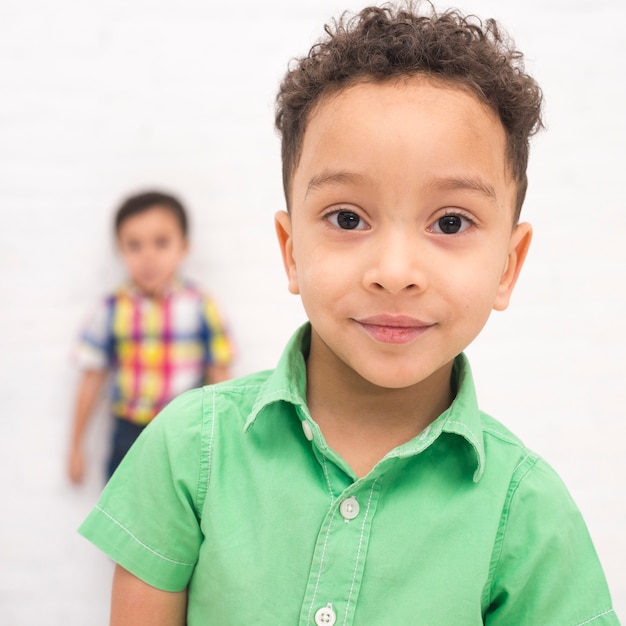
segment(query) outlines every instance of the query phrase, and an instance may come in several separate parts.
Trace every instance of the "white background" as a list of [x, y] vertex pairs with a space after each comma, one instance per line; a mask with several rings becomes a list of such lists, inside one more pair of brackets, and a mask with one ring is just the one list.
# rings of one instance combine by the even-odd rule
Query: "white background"
[[[98, 496], [108, 421], [102, 406], [90, 429], [91, 474], [82, 489], [68, 486], [63, 463], [77, 377], [69, 356], [79, 327], [96, 298], [115, 285], [122, 275], [110, 232], [111, 215], [123, 194], [154, 185], [180, 194], [192, 213], [192, 251], [185, 270], [218, 298], [235, 334], [240, 354], [237, 374], [273, 366], [289, 334], [305, 318], [298, 300], [288, 294], [273, 230], [273, 212], [283, 207], [278, 141], [273, 129], [273, 100], [289, 58], [306, 52], [329, 17], [364, 4], [346, 0], [241, 0], [235, 3], [209, 0], [1, 0], [0, 5], [0, 481], [0, 620], [9, 626], [107, 624], [111, 563], [74, 531]], [[509, 311], [494, 315], [480, 338], [469, 348], [483, 408], [504, 422], [559, 471], [582, 509], [609, 579], [618, 615], [626, 616], [625, 396], [626, 244], [625, 122], [626, 98], [624, 84], [626, 4], [619, 0], [464, 0], [456, 6], [501, 21], [527, 55], [527, 66], [545, 88], [548, 130], [534, 140], [530, 171], [530, 189], [523, 215], [536, 227], [532, 250]]]

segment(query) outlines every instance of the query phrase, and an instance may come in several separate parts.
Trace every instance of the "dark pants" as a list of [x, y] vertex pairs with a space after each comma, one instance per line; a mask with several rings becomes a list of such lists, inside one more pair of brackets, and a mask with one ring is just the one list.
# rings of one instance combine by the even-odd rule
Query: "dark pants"
[[134, 424], [122, 418], [114, 418], [114, 425], [111, 450], [107, 466], [107, 480], [111, 477], [115, 470], [122, 460], [145, 426]]

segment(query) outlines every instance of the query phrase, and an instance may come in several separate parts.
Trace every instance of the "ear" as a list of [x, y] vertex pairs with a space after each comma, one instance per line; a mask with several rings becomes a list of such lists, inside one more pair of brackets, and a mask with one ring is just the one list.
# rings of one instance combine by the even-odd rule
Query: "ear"
[[493, 308], [499, 311], [505, 310], [508, 306], [512, 292], [518, 278], [529, 248], [532, 237], [532, 228], [530, 224], [526, 223], [520, 223], [515, 228], [512, 234], [508, 253], [504, 269], [501, 278]]
[[296, 263], [293, 252], [293, 246], [291, 216], [285, 211], [278, 211], [275, 216], [275, 227], [282, 255], [284, 267], [288, 278], [288, 289], [293, 294], [299, 294]]

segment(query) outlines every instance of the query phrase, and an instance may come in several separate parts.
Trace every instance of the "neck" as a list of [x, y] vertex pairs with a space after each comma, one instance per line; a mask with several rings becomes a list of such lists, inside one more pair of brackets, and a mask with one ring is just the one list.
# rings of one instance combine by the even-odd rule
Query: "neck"
[[415, 437], [448, 408], [453, 398], [453, 392], [450, 381], [452, 366], [451, 362], [424, 380], [405, 388], [384, 388], [371, 383], [333, 355], [326, 355], [324, 350], [319, 348], [316, 342], [312, 342], [311, 349], [307, 363], [307, 401], [312, 417], [319, 425], [329, 446], [342, 456], [358, 476], [364, 475], [391, 450]]

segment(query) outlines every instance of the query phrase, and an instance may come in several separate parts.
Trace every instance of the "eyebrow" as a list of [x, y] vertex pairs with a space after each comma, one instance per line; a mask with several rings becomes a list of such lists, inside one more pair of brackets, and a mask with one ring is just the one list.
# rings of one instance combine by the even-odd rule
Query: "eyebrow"
[[468, 176], [451, 176], [453, 177], [437, 178], [428, 183], [430, 187], [436, 190], [445, 191], [467, 190], [477, 192], [482, 195], [495, 202], [497, 198], [495, 188], [478, 177]]
[[[476, 176], [451, 176], [447, 177], [435, 178], [428, 183], [428, 187], [437, 191], [448, 191], [467, 190], [476, 192], [484, 196], [494, 202], [497, 200], [497, 195], [494, 187]], [[367, 177], [357, 173], [346, 171], [325, 169], [311, 178], [307, 186], [306, 196], [312, 191], [337, 184], [354, 184], [363, 183]]]
[[359, 174], [346, 171], [335, 171], [326, 169], [311, 178], [307, 186], [306, 195], [315, 190], [336, 184], [355, 184], [363, 182], [365, 177]]

